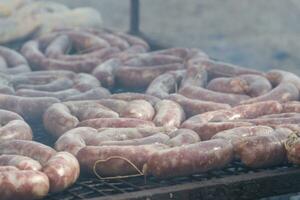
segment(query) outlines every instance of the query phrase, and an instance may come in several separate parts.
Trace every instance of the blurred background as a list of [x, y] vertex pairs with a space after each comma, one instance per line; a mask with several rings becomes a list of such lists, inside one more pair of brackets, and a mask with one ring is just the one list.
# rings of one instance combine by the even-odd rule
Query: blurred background
[[[165, 1], [159, 0], [140, 0], [141, 19], [140, 23], [141, 31], [154, 40], [167, 47], [198, 47], [202, 49], [211, 56], [220, 60], [248, 67], [266, 70], [270, 68], [279, 68], [288, 70], [300, 74], [300, 54], [299, 56], [300, 46], [299, 38], [300, 28], [299, 22], [300, 16], [300, 1], [296, 0], [270, 0], [266, 1], [256, 0], [246, 0], [242, 1], [232, 0], [223, 0], [221, 4], [219, 0], [188, 0], [184, 1], [180, 0]], [[113, 28], [119, 30], [128, 30], [129, 24], [129, 1], [109, 0], [56, 0], [57, 2], [64, 3], [73, 8], [80, 6], [91, 6], [99, 10], [103, 19], [104, 26]]]

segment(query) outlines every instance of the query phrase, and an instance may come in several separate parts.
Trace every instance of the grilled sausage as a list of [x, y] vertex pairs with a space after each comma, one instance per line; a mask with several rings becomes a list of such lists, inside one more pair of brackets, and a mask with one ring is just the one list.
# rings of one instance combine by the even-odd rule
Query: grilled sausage
[[233, 158], [233, 149], [231, 143], [225, 140], [220, 139], [211, 140], [172, 148], [159, 151], [155, 152], [152, 154], [144, 167], [144, 173], [153, 175], [159, 178], [165, 178], [177, 176], [184, 176], [196, 173], [206, 172], [210, 170], [221, 168], [225, 166], [231, 162]]

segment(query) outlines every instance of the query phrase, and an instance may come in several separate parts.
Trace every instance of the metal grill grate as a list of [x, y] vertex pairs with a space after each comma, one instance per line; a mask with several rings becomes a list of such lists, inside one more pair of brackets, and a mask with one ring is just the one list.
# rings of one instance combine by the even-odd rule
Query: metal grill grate
[[[217, 170], [207, 173], [191, 175], [192, 176], [174, 178], [165, 180], [159, 180], [153, 177], [147, 177], [146, 181], [144, 177], [140, 177], [112, 180], [101, 180], [83, 175], [79, 179], [72, 187], [58, 194], [49, 194], [44, 200], [70, 200], [91, 199], [95, 200], [112, 199], [144, 199], [151, 196], [151, 199], [199, 199], [203, 198], [208, 199], [250, 199], [284, 193], [296, 192], [300, 186], [300, 169], [295, 166], [287, 165], [263, 169], [251, 169], [244, 166], [239, 162], [234, 162], [225, 169]], [[51, 146], [53, 146], [55, 140], [50, 137], [39, 123], [32, 126], [35, 136], [35, 140]]]

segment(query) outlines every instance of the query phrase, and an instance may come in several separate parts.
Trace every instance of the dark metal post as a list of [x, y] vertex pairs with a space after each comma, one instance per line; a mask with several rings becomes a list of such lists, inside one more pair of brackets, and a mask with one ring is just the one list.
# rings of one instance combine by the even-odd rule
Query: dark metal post
[[132, 34], [138, 34], [140, 32], [139, 27], [139, 16], [140, 18], [139, 7], [140, 3], [139, 0], [130, 0], [130, 28], [129, 32]]

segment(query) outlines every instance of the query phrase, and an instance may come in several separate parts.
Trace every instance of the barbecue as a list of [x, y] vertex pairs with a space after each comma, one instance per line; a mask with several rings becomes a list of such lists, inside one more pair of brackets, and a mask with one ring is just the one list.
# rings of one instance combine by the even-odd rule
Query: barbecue
[[0, 199], [43, 199], [47, 200], [106, 199], [253, 199], [295, 192], [299, 191], [300, 171], [300, 125], [300, 77], [294, 73], [278, 69], [262, 71], [219, 61], [198, 48], [164, 47], [148, 39], [139, 29], [139, 0], [131, 0], [131, 33], [121, 32], [97, 26], [101, 23], [101, 15], [91, 8], [81, 8], [92, 11], [93, 19], [86, 16], [78, 23], [66, 18], [65, 27], [55, 21], [55, 14], [69, 16], [77, 12], [57, 3], [47, 5], [36, 1], [13, 2], [10, 7], [4, 4], [3, 20], [19, 22], [18, 14], [34, 18], [44, 13], [47, 20], [53, 20], [48, 27], [43, 21], [33, 22], [30, 30], [24, 30], [24, 35], [10, 34], [11, 38], [0, 39], [0, 124]]

